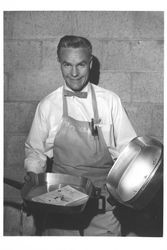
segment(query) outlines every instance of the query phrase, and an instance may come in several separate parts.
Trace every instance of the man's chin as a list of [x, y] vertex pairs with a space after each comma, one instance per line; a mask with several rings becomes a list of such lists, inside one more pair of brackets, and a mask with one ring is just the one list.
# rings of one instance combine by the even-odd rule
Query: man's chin
[[80, 85], [78, 84], [67, 84], [67, 85], [71, 90], [76, 91], [81, 91], [87, 84]]

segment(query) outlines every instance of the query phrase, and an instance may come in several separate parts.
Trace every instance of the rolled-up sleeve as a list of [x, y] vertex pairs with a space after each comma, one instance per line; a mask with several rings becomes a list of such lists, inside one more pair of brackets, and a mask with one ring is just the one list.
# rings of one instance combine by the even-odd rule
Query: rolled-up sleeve
[[48, 133], [46, 117], [44, 116], [43, 111], [41, 107], [41, 104], [38, 104], [35, 114], [32, 124], [29, 134], [25, 143], [25, 156], [24, 167], [27, 171], [31, 171], [37, 173], [41, 173], [46, 171], [46, 160], [47, 158], [45, 154], [45, 143]]

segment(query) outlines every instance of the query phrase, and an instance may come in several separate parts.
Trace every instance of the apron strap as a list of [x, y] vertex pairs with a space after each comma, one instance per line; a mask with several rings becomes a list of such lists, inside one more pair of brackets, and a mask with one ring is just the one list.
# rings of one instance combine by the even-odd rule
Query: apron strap
[[98, 123], [99, 121], [99, 115], [97, 106], [97, 102], [95, 92], [93, 87], [91, 83], [91, 89], [92, 99], [92, 103], [93, 107], [94, 117], [95, 123]]
[[64, 86], [63, 88], [62, 94], [63, 102], [63, 116], [68, 116], [68, 110], [67, 103], [67, 99], [64, 94]]
[[[92, 102], [94, 117], [95, 123], [98, 123], [99, 121], [99, 116], [98, 112], [97, 103], [95, 92], [93, 87], [92, 84], [90, 84], [91, 88]], [[64, 86], [63, 88], [62, 94], [63, 100], [63, 116], [68, 116], [68, 110], [67, 101], [67, 97], [64, 96]]]

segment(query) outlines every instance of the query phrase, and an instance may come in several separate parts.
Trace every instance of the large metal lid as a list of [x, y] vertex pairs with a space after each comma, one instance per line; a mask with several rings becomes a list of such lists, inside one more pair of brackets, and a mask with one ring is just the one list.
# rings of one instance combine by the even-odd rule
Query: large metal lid
[[109, 194], [115, 198], [119, 202], [125, 205], [130, 206], [136, 208], [141, 208], [146, 206], [155, 193], [159, 188], [162, 183], [162, 169], [163, 147], [161, 143], [155, 139], [146, 136], [144, 137], [137, 137], [132, 140], [124, 149], [121, 153], [111, 169], [107, 177], [107, 187]]

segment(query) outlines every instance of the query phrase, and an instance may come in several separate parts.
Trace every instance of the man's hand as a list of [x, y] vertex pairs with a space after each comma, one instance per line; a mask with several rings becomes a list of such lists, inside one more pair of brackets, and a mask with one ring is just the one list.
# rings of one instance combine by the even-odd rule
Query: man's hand
[[27, 173], [24, 178], [26, 184], [27, 183], [31, 183], [33, 185], [38, 185], [39, 181], [38, 180], [38, 175], [36, 173], [32, 172], [27, 172]]

